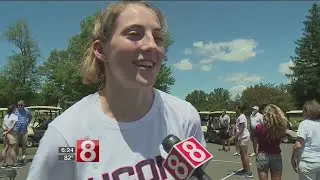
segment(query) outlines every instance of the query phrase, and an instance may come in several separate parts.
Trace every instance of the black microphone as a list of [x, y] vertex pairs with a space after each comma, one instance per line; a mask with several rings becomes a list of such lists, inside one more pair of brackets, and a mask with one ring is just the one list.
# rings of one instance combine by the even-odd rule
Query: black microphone
[[[163, 147], [166, 152], [169, 153], [173, 146], [182, 141], [176, 136], [171, 134], [164, 138], [164, 140], [162, 142]], [[192, 173], [191, 179], [200, 180], [212, 180], [204, 171], [202, 168], [202, 166], [199, 167], [195, 169], [193, 175]]]

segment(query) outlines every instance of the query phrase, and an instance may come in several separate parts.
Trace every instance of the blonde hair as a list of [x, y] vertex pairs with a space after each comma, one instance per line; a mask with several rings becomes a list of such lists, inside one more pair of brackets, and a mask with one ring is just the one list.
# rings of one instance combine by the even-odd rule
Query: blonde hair
[[83, 83], [86, 84], [95, 83], [103, 80], [105, 75], [105, 70], [103, 62], [97, 59], [94, 53], [93, 44], [95, 40], [99, 40], [103, 42], [106, 42], [111, 39], [114, 31], [116, 21], [120, 14], [130, 5], [139, 5], [148, 8], [153, 11], [156, 15], [160, 23], [161, 28], [163, 35], [167, 35], [167, 25], [166, 20], [160, 10], [154, 7], [146, 1], [131, 1], [122, 1], [108, 5], [107, 9], [106, 9], [99, 13], [94, 22], [94, 27], [92, 33], [92, 38], [88, 45], [90, 45], [84, 55], [84, 60], [81, 66], [81, 71], [83, 78]]
[[309, 101], [305, 102], [303, 109], [303, 111], [307, 112], [309, 117], [308, 118], [308, 119], [313, 120], [319, 120], [320, 118], [320, 105], [317, 101], [313, 100], [311, 101]]
[[285, 133], [287, 128], [287, 119], [283, 111], [277, 106], [273, 104], [270, 104], [266, 106], [264, 110], [264, 125], [267, 129], [267, 135], [266, 135], [269, 140], [273, 140], [278, 139], [284, 136]]

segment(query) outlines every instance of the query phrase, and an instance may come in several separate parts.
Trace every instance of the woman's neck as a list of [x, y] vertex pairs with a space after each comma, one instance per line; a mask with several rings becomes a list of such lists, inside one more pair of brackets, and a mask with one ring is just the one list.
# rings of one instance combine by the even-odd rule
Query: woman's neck
[[132, 122], [142, 118], [147, 114], [151, 107], [153, 103], [154, 97], [154, 92], [152, 87], [148, 88], [124, 88], [119, 85], [115, 85], [115, 83], [109, 83], [113, 85], [110, 85], [106, 84], [104, 88], [99, 92], [100, 97], [100, 101], [103, 110], [106, 115], [115, 120], [121, 122]]

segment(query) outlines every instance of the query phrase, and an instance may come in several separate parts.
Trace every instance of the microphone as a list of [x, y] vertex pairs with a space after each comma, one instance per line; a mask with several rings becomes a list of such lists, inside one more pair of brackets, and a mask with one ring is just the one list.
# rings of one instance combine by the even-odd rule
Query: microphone
[[201, 180], [212, 180], [204, 171], [201, 166], [210, 160], [213, 156], [193, 137], [191, 137], [183, 141], [180, 140], [177, 136], [170, 134], [162, 141], [163, 149], [169, 154], [163, 163], [163, 167], [177, 180], [184, 180], [189, 178]]

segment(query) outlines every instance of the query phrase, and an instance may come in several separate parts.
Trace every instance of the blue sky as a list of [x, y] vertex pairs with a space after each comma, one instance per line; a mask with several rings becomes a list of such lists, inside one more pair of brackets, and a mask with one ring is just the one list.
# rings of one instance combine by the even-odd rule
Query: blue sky
[[[185, 2], [180, 1], [170, 2], [152, 2], [163, 11], [168, 20], [169, 30], [175, 42], [170, 48], [168, 55], [168, 63], [172, 68], [173, 75], [177, 83], [172, 87], [171, 94], [183, 98], [188, 93], [195, 89], [201, 89], [207, 92], [220, 87], [228, 89], [234, 94], [240, 92], [247, 86], [267, 82], [279, 84], [289, 82], [283, 74], [289, 72], [287, 67], [292, 65], [288, 58], [294, 54], [294, 41], [301, 37], [303, 25], [307, 11], [311, 8], [312, 2], [258, 2], [221, 1]], [[2, 2], [0, 4], [0, 34], [4, 31], [9, 24], [13, 23], [18, 19], [27, 19], [31, 27], [33, 37], [37, 40], [40, 47], [41, 56], [40, 61], [44, 61], [52, 49], [63, 49], [67, 47], [69, 38], [79, 32], [80, 21], [89, 15], [105, 7], [105, 3], [96, 1], [92, 2], [63, 2], [59, 1], [45, 2], [24, 2], [20, 1], [12, 2]], [[0, 66], [7, 64], [7, 58], [15, 48], [1, 37], [0, 42]]]

